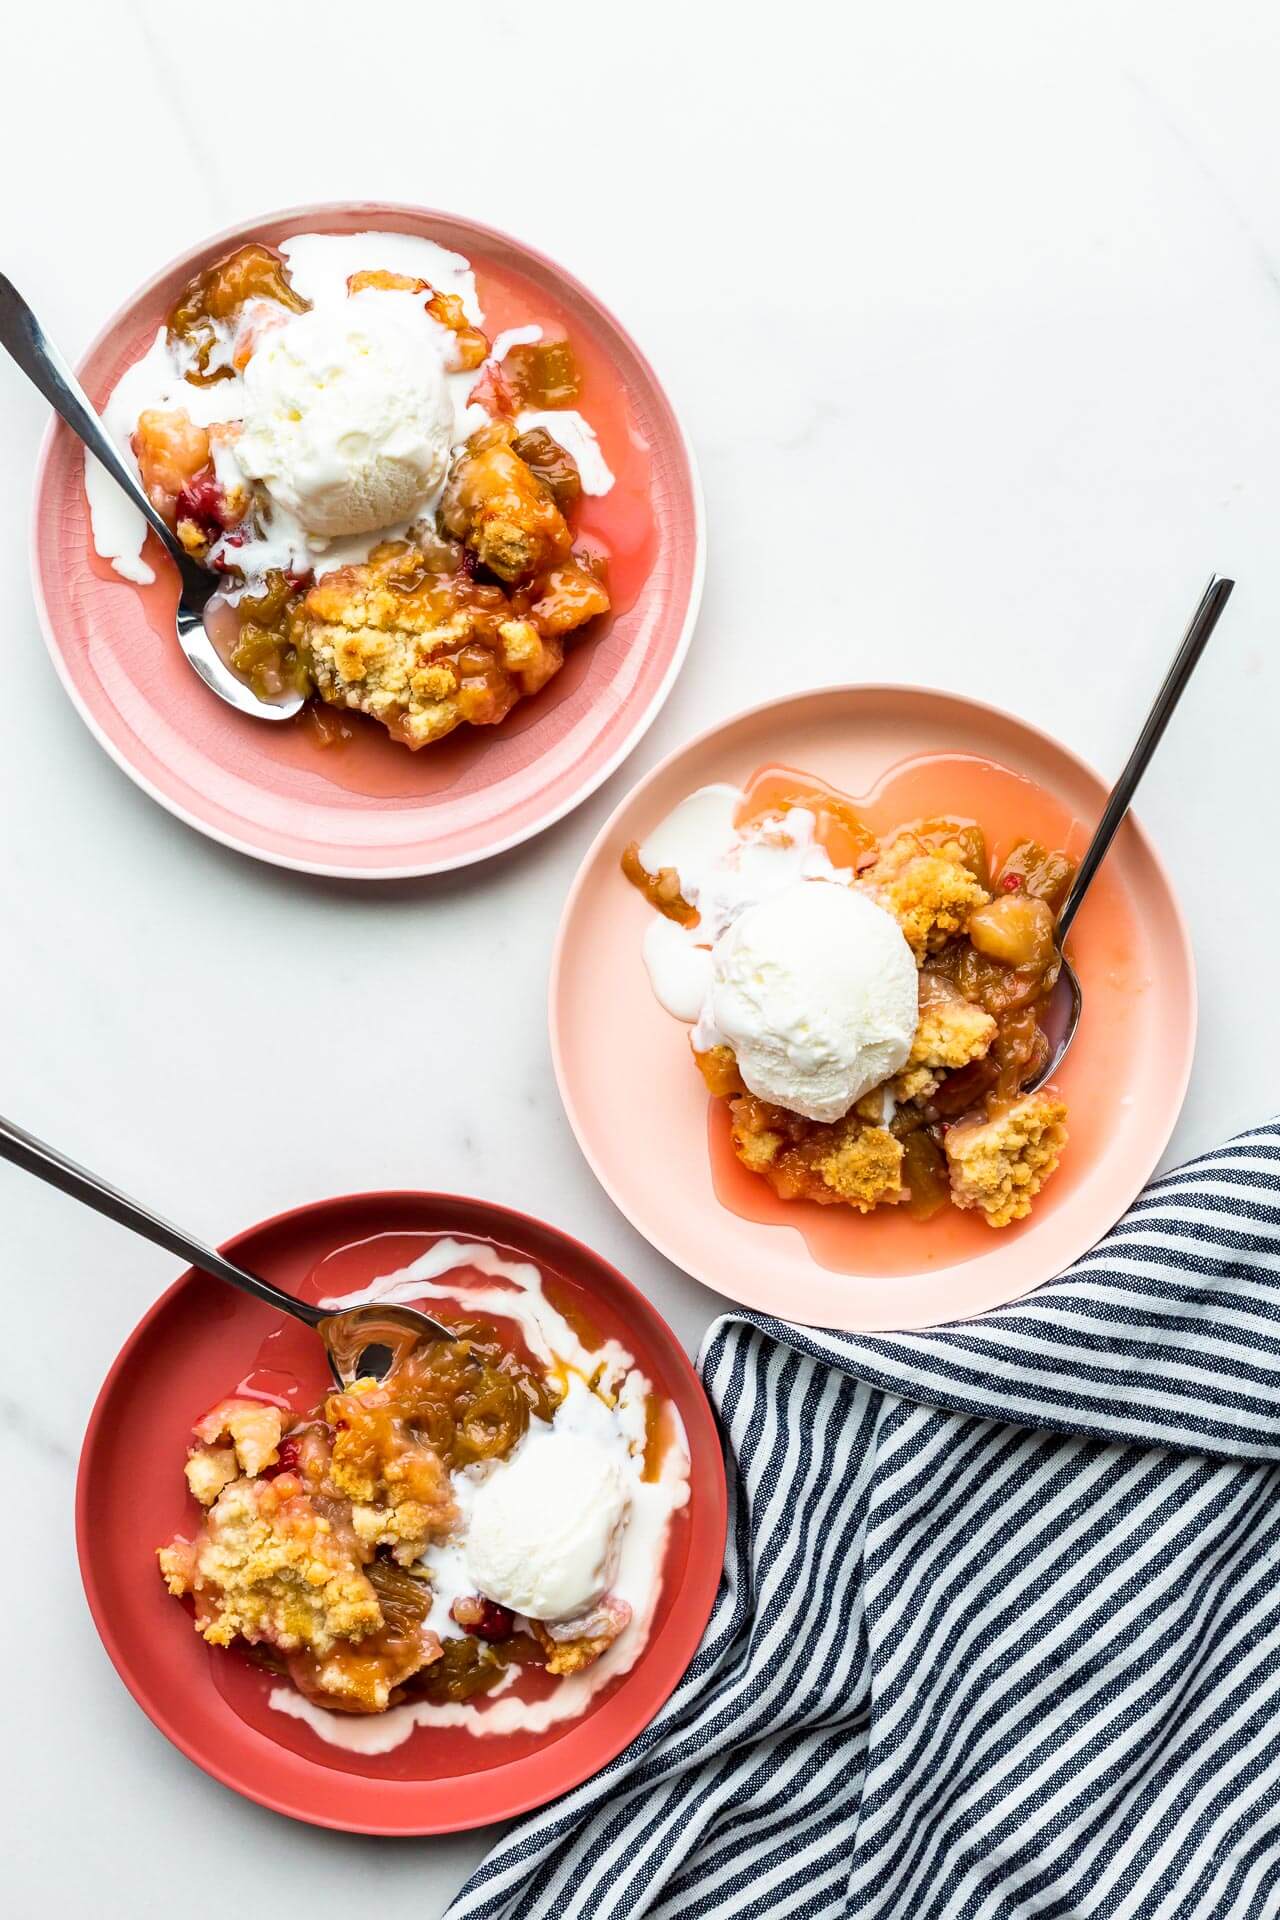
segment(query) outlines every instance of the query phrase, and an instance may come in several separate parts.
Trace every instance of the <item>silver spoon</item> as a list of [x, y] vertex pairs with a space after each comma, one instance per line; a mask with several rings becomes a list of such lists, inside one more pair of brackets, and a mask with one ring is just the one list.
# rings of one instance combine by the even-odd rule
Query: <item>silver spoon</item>
[[1235, 585], [1233, 581], [1212, 575], [1127, 762], [1109, 796], [1104, 811], [1058, 914], [1054, 937], [1062, 965], [1046, 1012], [1045, 1029], [1060, 1034], [1046, 1065], [1022, 1090], [1034, 1093], [1057, 1071], [1074, 1037], [1083, 1009], [1083, 992], [1076, 972], [1063, 950], [1067, 934], [1131, 804], [1133, 796]]
[[240, 712], [275, 723], [293, 718], [303, 704], [303, 696], [296, 692], [269, 701], [261, 698], [226, 666], [209, 637], [204, 624], [205, 608], [222, 583], [220, 577], [191, 558], [157, 511], [124, 460], [67, 364], [46, 337], [32, 310], [5, 275], [0, 272], [0, 344], [144, 516], [178, 568], [181, 588], [176, 620], [177, 641], [190, 665], [210, 690]]
[[156, 1215], [10, 1121], [0, 1118], [0, 1156], [100, 1213], [188, 1262], [191, 1266], [258, 1299], [317, 1331], [325, 1347], [333, 1376], [342, 1387], [370, 1374], [382, 1378], [407, 1348], [429, 1340], [456, 1338], [452, 1328], [413, 1307], [374, 1303], [332, 1313], [302, 1300], [243, 1268]]

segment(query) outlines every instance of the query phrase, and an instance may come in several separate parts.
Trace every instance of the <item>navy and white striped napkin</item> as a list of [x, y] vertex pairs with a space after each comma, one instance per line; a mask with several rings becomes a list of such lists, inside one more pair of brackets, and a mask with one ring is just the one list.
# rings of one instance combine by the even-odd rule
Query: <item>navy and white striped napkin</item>
[[651, 1727], [599, 1776], [515, 1829], [479, 1867], [451, 1910], [452, 1920], [557, 1920], [653, 1914], [664, 1920], [1015, 1920], [1032, 1915], [1074, 1920], [1258, 1920], [1280, 1909], [1280, 1120], [1157, 1180], [1091, 1255], [1027, 1300], [977, 1320], [921, 1334], [844, 1337], [743, 1313], [716, 1323], [699, 1363], [725, 1434], [732, 1495], [727, 1562], [713, 1620], [684, 1682]]

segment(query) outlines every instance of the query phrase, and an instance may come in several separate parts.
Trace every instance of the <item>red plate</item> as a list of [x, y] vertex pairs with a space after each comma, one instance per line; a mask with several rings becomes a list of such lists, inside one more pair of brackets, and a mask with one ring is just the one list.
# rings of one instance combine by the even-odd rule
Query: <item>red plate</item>
[[669, 692], [687, 651], [702, 586], [703, 544], [701, 495], [687, 441], [655, 374], [617, 319], [568, 273], [529, 247], [478, 223], [418, 208], [370, 202], [326, 204], [265, 216], [202, 242], [160, 272], [108, 322], [79, 367], [82, 384], [96, 405], [148, 345], [191, 273], [248, 239], [277, 243], [297, 232], [393, 231], [423, 235], [470, 258], [490, 332], [531, 320], [571, 335], [584, 374], [583, 402], [616, 480], [609, 495], [583, 501], [574, 526], [610, 554], [614, 610], [570, 651], [561, 674], [498, 728], [466, 728], [415, 754], [395, 744], [376, 723], [356, 717], [354, 741], [324, 751], [304, 723], [274, 726], [237, 713], [208, 692], [183, 659], [174, 637], [177, 579], [152, 536], [146, 553], [158, 576], [146, 589], [127, 583], [92, 551], [80, 444], [56, 421], [44, 443], [35, 492], [31, 553], [36, 603], [55, 667], [76, 707], [101, 745], [145, 792], [185, 822], [228, 846], [285, 867], [349, 878], [405, 877], [459, 867], [515, 846], [563, 816], [599, 786], [642, 737]]
[[[83, 1446], [77, 1490], [77, 1545], [85, 1590], [99, 1634], [122, 1679], [154, 1724], [206, 1773], [270, 1809], [319, 1825], [381, 1835], [421, 1835], [471, 1828], [517, 1815], [573, 1789], [617, 1755], [654, 1717], [686, 1670], [711, 1613], [722, 1564], [726, 1524], [726, 1491], [718, 1431], [702, 1387], [675, 1336], [641, 1292], [587, 1247], [531, 1217], [477, 1200], [402, 1192], [338, 1198], [283, 1214], [241, 1235], [222, 1249], [285, 1287], [304, 1294], [317, 1263], [343, 1248], [340, 1270], [310, 1294], [349, 1290], [404, 1264], [425, 1237], [447, 1233], [512, 1249], [551, 1276], [553, 1296], [623, 1343], [658, 1390], [677, 1406], [687, 1432], [691, 1462], [689, 1503], [673, 1520], [651, 1635], [635, 1665], [602, 1690], [581, 1717], [543, 1733], [477, 1737], [459, 1729], [419, 1729], [389, 1755], [365, 1756], [328, 1746], [303, 1724], [269, 1709], [270, 1680], [238, 1652], [210, 1649], [196, 1636], [187, 1610], [167, 1595], [155, 1564], [155, 1548], [195, 1518], [181, 1474], [192, 1421], [252, 1371], [278, 1357], [262, 1342], [293, 1322], [189, 1269], [157, 1302], [128, 1340], [98, 1396]], [[314, 1403], [327, 1385], [320, 1343], [299, 1328], [286, 1349], [302, 1403]]]

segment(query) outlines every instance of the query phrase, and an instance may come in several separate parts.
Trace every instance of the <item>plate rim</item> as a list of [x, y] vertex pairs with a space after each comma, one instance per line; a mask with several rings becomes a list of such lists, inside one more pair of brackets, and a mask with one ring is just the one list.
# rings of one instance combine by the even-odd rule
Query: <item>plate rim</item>
[[[648, 1295], [613, 1263], [583, 1240], [535, 1214], [476, 1196], [438, 1190], [393, 1187], [330, 1195], [281, 1210], [219, 1243], [216, 1250], [232, 1258], [244, 1243], [303, 1219], [352, 1206], [421, 1202], [477, 1208], [517, 1233], [525, 1226], [549, 1235], [607, 1273], [625, 1298], [633, 1295], [664, 1330], [705, 1415], [705, 1456], [712, 1468], [710, 1512], [699, 1516], [700, 1539], [710, 1542], [706, 1555], [691, 1556], [688, 1580], [694, 1587], [696, 1604], [679, 1608], [688, 1621], [698, 1620], [696, 1636], [687, 1625], [677, 1637], [681, 1660], [654, 1711], [590, 1766], [547, 1794], [536, 1786], [510, 1794], [500, 1811], [486, 1810], [481, 1817], [390, 1819], [334, 1817], [299, 1806], [285, 1793], [243, 1783], [231, 1767], [202, 1753], [174, 1723], [166, 1708], [141, 1696], [119, 1637], [113, 1627], [95, 1572], [88, 1485], [99, 1433], [123, 1373], [138, 1346], [170, 1303], [199, 1273], [189, 1265], [149, 1304], [122, 1342], [94, 1398], [77, 1459], [74, 1504], [75, 1553], [85, 1600], [102, 1649], [136, 1706], [164, 1738], [203, 1774], [245, 1799], [281, 1816], [324, 1829], [389, 1838], [419, 1838], [474, 1830], [519, 1817], [577, 1789], [603, 1771], [650, 1726], [682, 1684], [713, 1615], [728, 1536], [728, 1489], [722, 1432], [706, 1388], [678, 1335]], [[544, 1758], [544, 1748], [481, 1773], [491, 1781], [508, 1771], [524, 1773]], [[388, 1801], [403, 1802], [419, 1782], [387, 1779]], [[628, 1675], [622, 1675], [617, 1695], [624, 1693]], [[519, 1246], [518, 1239], [498, 1240], [498, 1244]]]
[[594, 794], [633, 752], [664, 708], [687, 657], [701, 607], [706, 573], [707, 527], [704, 491], [691, 437], [666, 385], [631, 331], [604, 301], [559, 262], [519, 237], [469, 216], [411, 202], [356, 200], [322, 202], [258, 213], [184, 249], [121, 302], [95, 334], [75, 363], [76, 379], [129, 314], [193, 254], [206, 252], [243, 237], [251, 228], [282, 221], [320, 221], [340, 213], [391, 213], [423, 221], [460, 221], [486, 241], [513, 248], [545, 268], [601, 312], [623, 336], [669, 409], [688, 471], [692, 506], [693, 560], [688, 601], [668, 668], [650, 701], [613, 755], [561, 804], [481, 850], [426, 860], [371, 868], [305, 858], [262, 847], [209, 822], [157, 788], [105, 732], [76, 687], [56, 639], [40, 569], [38, 551], [40, 504], [56, 442], [71, 431], [54, 412], [47, 422], [35, 464], [28, 521], [28, 565], [39, 629], [59, 682], [94, 740], [141, 792], [186, 826], [240, 855], [286, 870], [332, 879], [378, 882], [419, 878], [463, 869], [502, 855], [551, 828]]
[[[589, 874], [623, 812], [685, 756], [694, 754], [731, 729], [781, 707], [859, 695], [936, 699], [1006, 723], [1011, 721], [1108, 792], [1109, 784], [1083, 756], [1010, 708], [930, 684], [897, 681], [834, 682], [759, 701], [709, 725], [666, 754], [619, 799], [585, 851], [567, 893], [553, 943], [547, 994], [548, 1029], [553, 1070], [560, 1099], [576, 1142], [596, 1180], [614, 1206], [649, 1246], [697, 1283], [734, 1301], [735, 1309], [766, 1313], [785, 1321], [778, 1309], [743, 1297], [720, 1280], [690, 1266], [662, 1235], [653, 1233], [637, 1219], [601, 1167], [575, 1102], [563, 1051], [559, 1007], [570, 929]], [[1196, 1051], [1199, 1014], [1197, 970], [1189, 925], [1168, 869], [1152, 837], [1131, 808], [1126, 821], [1152, 863], [1172, 912], [1188, 989], [1189, 1006], [1176, 1097], [1148, 1169], [1125, 1200], [1119, 1219], [1150, 1179], [1169, 1142], [1185, 1102]], [[947, 1320], [904, 1320], [894, 1325], [863, 1328], [824, 1322], [795, 1322], [853, 1334], [917, 1331], [946, 1324]], [[1057, 1267], [975, 1312], [990, 1312], [1033, 1294], [1059, 1271]], [[1071, 1258], [1079, 1259], [1090, 1250], [1085, 1247]]]

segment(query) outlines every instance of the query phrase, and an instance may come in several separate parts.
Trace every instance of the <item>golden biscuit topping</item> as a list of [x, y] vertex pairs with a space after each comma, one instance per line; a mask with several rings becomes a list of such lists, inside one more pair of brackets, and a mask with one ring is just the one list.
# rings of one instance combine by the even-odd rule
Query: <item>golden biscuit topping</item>
[[[610, 609], [602, 568], [585, 554], [570, 554], [568, 528], [547, 486], [513, 453], [507, 428], [494, 427], [474, 436], [458, 458], [441, 519], [469, 550], [426, 534], [377, 547], [367, 562], [329, 572], [299, 597], [291, 637], [322, 700], [371, 715], [411, 749], [430, 745], [463, 724], [496, 725], [522, 700], [539, 692], [564, 663], [564, 637]], [[471, 556], [499, 578], [482, 578]]]
[[897, 920], [919, 964], [964, 930], [971, 912], [987, 902], [989, 894], [966, 864], [951, 856], [950, 850], [933, 851], [916, 833], [903, 832], [882, 852], [877, 861], [860, 876], [860, 884]]
[[[1030, 841], [1019, 842], [992, 875], [983, 832], [974, 825], [938, 817], [902, 826], [878, 842], [836, 791], [785, 769], [759, 777], [771, 796], [744, 816], [750, 824], [781, 822], [791, 807], [802, 807], [820, 823], [847, 863], [848, 882], [894, 915], [919, 968], [917, 1021], [905, 1067], [858, 1097], [850, 1111], [835, 1121], [816, 1121], [750, 1094], [732, 1048], [722, 1042], [694, 1053], [710, 1096], [727, 1103], [733, 1153], [783, 1199], [845, 1205], [862, 1213], [903, 1202], [913, 1218], [926, 1220], [951, 1203], [999, 1228], [1025, 1216], [1036, 1193], [1056, 1169], [1066, 1139], [1065, 1108], [1053, 1095], [1022, 1093], [1048, 1061], [1050, 1043], [1040, 1022], [1059, 971], [1055, 916], [1072, 874], [1071, 861]], [[698, 937], [699, 915], [684, 897], [676, 868], [649, 873], [633, 841], [622, 855], [622, 870], [655, 909]]]
[[568, 556], [572, 536], [550, 488], [514, 451], [515, 430], [504, 423], [495, 423], [474, 433], [454, 461], [439, 513], [444, 531], [463, 541], [481, 563], [502, 580], [513, 584], [545, 571]]
[[990, 1225], [1000, 1227], [1029, 1215], [1032, 1200], [1056, 1169], [1066, 1140], [1066, 1105], [1045, 1091], [1022, 1098], [1011, 1108], [985, 1121], [971, 1121], [951, 1127], [944, 1138], [953, 1200], [961, 1208], [981, 1210]]
[[[994, 1017], [964, 999], [959, 992], [938, 980], [932, 993], [922, 990], [919, 1019], [908, 1062], [908, 1068], [956, 1069], [986, 1055], [999, 1030]], [[928, 984], [928, 975], [923, 975], [922, 982]]]
[[273, 1480], [236, 1480], [223, 1490], [209, 1511], [194, 1542], [177, 1539], [159, 1553], [159, 1564], [171, 1593], [195, 1595], [197, 1630], [212, 1644], [225, 1646], [238, 1636], [252, 1643], [265, 1642], [283, 1651], [306, 1647], [327, 1654], [340, 1639], [356, 1640], [382, 1624], [376, 1596], [363, 1571], [359, 1551], [349, 1533], [320, 1511], [295, 1474], [284, 1474]]
[[833, 1123], [813, 1122], [746, 1093], [730, 1100], [731, 1135], [737, 1156], [753, 1171], [762, 1174], [782, 1199], [808, 1198], [823, 1204], [843, 1203], [865, 1213], [882, 1204], [895, 1204], [906, 1197], [902, 1182], [903, 1147], [884, 1126], [869, 1124], [852, 1113]]

